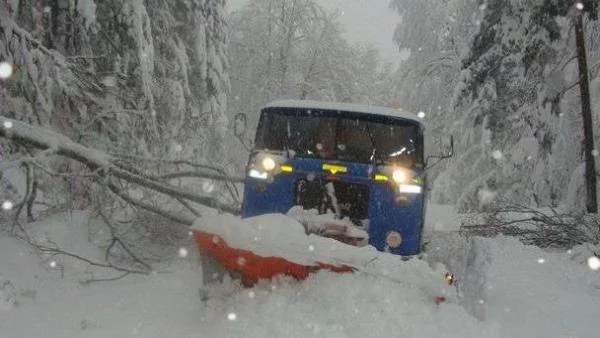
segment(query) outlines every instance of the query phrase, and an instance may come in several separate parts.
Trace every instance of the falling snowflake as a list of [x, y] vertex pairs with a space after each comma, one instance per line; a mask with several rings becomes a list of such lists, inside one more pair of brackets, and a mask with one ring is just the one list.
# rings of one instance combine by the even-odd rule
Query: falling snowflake
[[243, 257], [238, 257], [236, 261], [236, 263], [240, 266], [241, 266], [245, 265], [246, 261], [247, 260]]
[[212, 241], [214, 244], [218, 244], [220, 241], [218, 236], [214, 236], [212, 237]]
[[47, 14], [51, 13], [51, 7], [49, 6], [45, 6], [43, 10], [44, 13]]
[[215, 187], [213, 182], [209, 180], [205, 180], [202, 185], [202, 188], [205, 193], [211, 193], [214, 191]]
[[227, 316], [228, 320], [233, 321], [234, 321], [238, 318], [237, 317], [236, 313], [231, 312], [231, 314], [230, 312]]
[[6, 129], [10, 129], [14, 126], [13, 125], [12, 121], [4, 121], [3, 126]]
[[584, 4], [581, 2], [577, 2], [576, 1], [575, 6], [578, 10], [583, 10], [584, 8]]
[[493, 191], [486, 189], [481, 189], [478, 193], [478, 197], [481, 204], [488, 204], [494, 201], [496, 197], [497, 193]]
[[420, 111], [419, 113], [418, 111], [417, 117], [421, 119], [425, 118], [426, 114], [422, 111]]
[[186, 248], [182, 247], [180, 249], [179, 247], [178, 253], [180, 257], [187, 257], [188, 253], [188, 250]]
[[5, 80], [3, 79], [7, 79], [11, 77], [13, 73], [13, 66], [8, 62], [3, 61], [5, 62], [0, 62], [0, 79]]
[[501, 160], [503, 158], [503, 154], [502, 152], [498, 150], [494, 150], [492, 153], [492, 157], [497, 160]]
[[52, 268], [56, 268], [57, 264], [57, 262], [53, 260], [54, 261], [50, 261], [49, 264], [49, 266]]
[[314, 245], [310, 244], [312, 245], [309, 245], [308, 250], [312, 252], [312, 251], [316, 250], [315, 249]]
[[2, 203], [2, 209], [6, 211], [13, 209], [14, 205], [13, 201], [7, 200]]
[[596, 256], [590, 256], [587, 261], [588, 265], [592, 270], [596, 271], [600, 269], [600, 258]]
[[540, 258], [536, 261], [540, 264], [544, 264], [545, 263], [545, 259], [544, 258]]
[[116, 78], [113, 76], [107, 76], [102, 79], [102, 84], [106, 87], [115, 87], [117, 83]]
[[255, 296], [255, 295], [254, 291], [249, 291], [248, 293], [248, 297], [250, 298], [254, 298]]
[[593, 155], [591, 156], [597, 157], [599, 155], [599, 151], [597, 149], [593, 149], [595, 150], [592, 150], [591, 154]]
[[487, 8], [487, 5], [485, 4], [481, 4], [479, 7], [480, 10], [483, 11]]
[[183, 146], [180, 144], [176, 144], [174, 148], [175, 152], [181, 152], [183, 150]]

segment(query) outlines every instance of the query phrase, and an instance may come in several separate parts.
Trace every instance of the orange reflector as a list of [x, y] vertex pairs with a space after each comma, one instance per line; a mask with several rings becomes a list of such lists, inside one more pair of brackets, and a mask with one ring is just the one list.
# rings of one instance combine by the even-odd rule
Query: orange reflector
[[290, 173], [293, 172], [293, 167], [289, 165], [282, 165], [280, 168], [282, 172]]
[[330, 164], [324, 164], [322, 168], [324, 170], [330, 171], [332, 174], [341, 173], [346, 173], [347, 171], [347, 167], [343, 166], [336, 165]]

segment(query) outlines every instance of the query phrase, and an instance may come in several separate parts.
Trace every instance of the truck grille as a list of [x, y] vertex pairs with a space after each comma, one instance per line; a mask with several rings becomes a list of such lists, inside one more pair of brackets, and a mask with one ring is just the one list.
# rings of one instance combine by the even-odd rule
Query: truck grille
[[321, 214], [330, 212], [337, 213], [343, 217], [347, 217], [354, 221], [361, 221], [368, 218], [369, 189], [366, 185], [336, 181], [323, 181], [315, 180], [311, 181], [305, 180], [299, 180], [296, 184], [295, 205], [301, 206], [305, 209], [317, 209]]

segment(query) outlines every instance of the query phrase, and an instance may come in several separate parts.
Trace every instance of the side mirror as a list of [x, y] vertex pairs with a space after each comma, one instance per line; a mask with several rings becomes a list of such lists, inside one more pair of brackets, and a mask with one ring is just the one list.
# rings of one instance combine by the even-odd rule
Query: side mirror
[[[454, 153], [454, 139], [452, 134], [450, 137], [449, 144], [446, 148], [446, 150], [441, 152], [439, 155], [431, 155], [426, 158], [425, 165], [425, 170], [429, 169], [441, 162], [442, 160], [447, 159], [453, 157]], [[434, 163], [430, 164], [430, 159], [438, 159]]]
[[239, 138], [242, 138], [246, 132], [247, 126], [247, 119], [246, 115], [242, 113], [239, 113], [234, 116], [233, 127], [233, 131], [235, 136]]
[[248, 139], [245, 135], [247, 130], [247, 116], [243, 113], [239, 113], [235, 115], [232, 123], [233, 125], [232, 127], [235, 138], [237, 138], [246, 150], [249, 151], [252, 149], [252, 141]]

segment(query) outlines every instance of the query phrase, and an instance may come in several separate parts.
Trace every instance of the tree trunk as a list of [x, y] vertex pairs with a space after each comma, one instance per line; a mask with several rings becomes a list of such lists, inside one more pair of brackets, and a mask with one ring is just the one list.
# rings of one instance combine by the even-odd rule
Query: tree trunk
[[594, 142], [590, 98], [588, 78], [588, 74], [584, 36], [582, 18], [583, 14], [579, 13], [575, 19], [575, 30], [578, 65], [580, 75], [579, 79], [579, 83], [581, 95], [581, 106], [583, 123], [584, 139], [585, 168], [586, 190], [586, 208], [588, 213], [598, 213], [597, 196], [597, 190], [595, 168], [595, 160], [593, 155], [594, 149]]

